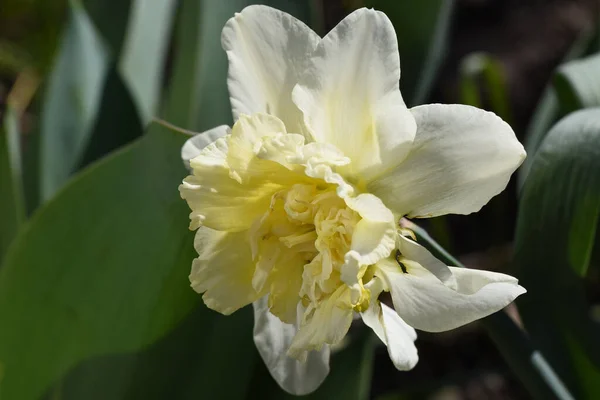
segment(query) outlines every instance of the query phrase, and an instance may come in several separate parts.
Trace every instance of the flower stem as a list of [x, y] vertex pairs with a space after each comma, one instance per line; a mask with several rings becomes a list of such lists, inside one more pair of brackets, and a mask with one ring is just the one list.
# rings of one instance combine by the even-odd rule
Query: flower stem
[[[574, 396], [569, 391], [539, 350], [537, 350], [527, 335], [508, 315], [505, 311], [500, 311], [485, 318], [480, 321], [485, 328], [506, 361], [533, 397], [540, 399], [574, 400]], [[448, 265], [466, 268], [463, 264], [450, 254], [440, 245], [422, 228], [410, 221], [403, 218], [400, 222], [400, 225], [413, 231], [417, 239], [437, 257]]]

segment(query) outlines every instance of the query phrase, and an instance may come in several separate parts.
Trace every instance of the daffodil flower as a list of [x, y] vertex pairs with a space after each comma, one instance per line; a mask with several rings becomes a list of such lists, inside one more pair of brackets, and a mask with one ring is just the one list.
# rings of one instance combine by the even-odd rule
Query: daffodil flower
[[[330, 346], [339, 343], [349, 330], [354, 315], [359, 315], [387, 346], [390, 357], [399, 370], [409, 370], [418, 362], [415, 329], [434, 332], [455, 328], [502, 309], [524, 291], [513, 277], [496, 273], [447, 267], [398, 228], [400, 217], [431, 217], [450, 213], [465, 214], [477, 211], [504, 188], [526, 154], [509, 126], [495, 115], [469, 106], [432, 104], [407, 109], [399, 90], [400, 66], [396, 35], [391, 23], [383, 13], [365, 9], [355, 10], [322, 39], [299, 20], [283, 12], [263, 6], [249, 6], [229, 20], [222, 31], [222, 43], [229, 61], [228, 85], [235, 122], [232, 128], [221, 126], [191, 138], [181, 152], [192, 171], [179, 188], [192, 211], [190, 229], [198, 229], [194, 243], [199, 255], [193, 262], [190, 278], [193, 289], [202, 294], [206, 306], [226, 315], [252, 303], [255, 315], [254, 338], [259, 352], [276, 381], [288, 392], [302, 395], [317, 388], [329, 372]], [[381, 292], [390, 292], [394, 309], [378, 301]]]

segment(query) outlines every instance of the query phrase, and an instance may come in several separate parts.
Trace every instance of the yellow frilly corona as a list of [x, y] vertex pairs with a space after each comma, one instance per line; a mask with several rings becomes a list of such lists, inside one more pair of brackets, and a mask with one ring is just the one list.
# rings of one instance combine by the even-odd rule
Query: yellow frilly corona
[[[316, 389], [328, 375], [330, 347], [342, 341], [356, 315], [360, 317], [386, 345], [393, 364], [400, 370], [412, 369], [418, 360], [415, 329], [434, 332], [452, 329], [500, 310], [525, 291], [513, 277], [496, 273], [447, 267], [397, 226], [401, 217], [431, 217], [450, 213], [465, 214], [476, 211], [505, 188], [510, 176], [526, 156], [510, 127], [495, 115], [469, 106], [433, 104], [407, 109], [399, 90], [400, 64], [395, 31], [385, 14], [363, 8], [352, 13], [322, 39], [295, 17], [265, 6], [249, 6], [226, 23], [221, 41], [229, 59], [228, 84], [235, 122], [232, 128], [223, 125], [189, 139], [181, 153], [191, 172], [178, 189], [191, 208], [190, 229], [196, 230], [195, 247], [199, 256], [194, 260], [189, 280], [208, 307], [227, 315], [251, 303], [255, 313], [254, 340], [261, 355], [277, 383], [291, 394], [306, 394]], [[393, 308], [378, 301], [382, 291], [391, 293]]]

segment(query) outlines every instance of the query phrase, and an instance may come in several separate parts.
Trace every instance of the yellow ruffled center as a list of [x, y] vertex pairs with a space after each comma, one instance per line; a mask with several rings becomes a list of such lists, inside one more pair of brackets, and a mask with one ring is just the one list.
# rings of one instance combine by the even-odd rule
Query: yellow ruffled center
[[[285, 322], [294, 323], [297, 310], [293, 307], [278, 307], [278, 303], [286, 303], [286, 297], [290, 303], [301, 301], [304, 306], [312, 309], [318, 308], [320, 303], [341, 287], [346, 286], [340, 276], [346, 253], [350, 250], [354, 228], [361, 218], [358, 213], [348, 207], [336, 193], [336, 186], [320, 182], [310, 184], [295, 184], [290, 188], [273, 194], [269, 208], [261, 217], [257, 219], [250, 230], [250, 240], [253, 258], [256, 263], [256, 271], [253, 278], [253, 287], [260, 292], [266, 284], [270, 284], [269, 293], [269, 305], [272, 312]], [[354, 305], [351, 301], [346, 306], [362, 311], [368, 307], [369, 294], [365, 288]], [[299, 290], [291, 293], [279, 290], [281, 280], [299, 280], [298, 271], [302, 271], [300, 286], [291, 285], [288, 290]]]

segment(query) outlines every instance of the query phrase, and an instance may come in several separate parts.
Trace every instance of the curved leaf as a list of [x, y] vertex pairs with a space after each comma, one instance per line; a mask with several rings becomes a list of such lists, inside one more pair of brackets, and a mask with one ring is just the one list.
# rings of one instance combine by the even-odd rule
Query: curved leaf
[[[517, 300], [527, 330], [573, 392], [583, 398], [596, 398], [600, 393], [600, 347], [596, 339], [600, 336], [600, 325], [589, 318], [589, 306], [586, 299], [583, 277], [586, 273], [594, 252], [600, 250], [600, 236], [596, 235], [600, 214], [600, 107], [574, 112], [557, 123], [545, 138], [536, 154], [522, 192], [515, 242], [515, 262], [518, 276], [523, 286], [528, 289], [528, 294]], [[583, 357], [595, 368], [590, 372], [596, 375], [596, 386], [583, 385], [575, 372]], [[575, 340], [584, 352], [578, 356], [569, 349], [569, 340]]]
[[108, 67], [108, 54], [106, 48], [85, 11], [78, 3], [71, 2], [69, 22], [62, 40], [58, 56], [50, 76], [44, 99], [41, 126], [41, 143], [40, 152], [41, 162], [40, 179], [42, 199], [47, 200], [64, 184], [74, 169], [89, 140], [97, 113], [104, 80]]
[[20, 134], [18, 126], [19, 122], [16, 113], [8, 106], [4, 114], [3, 128], [0, 132], [0, 220], [2, 221], [0, 225], [0, 267], [3, 258], [8, 247], [16, 235], [25, 217], [25, 212], [21, 169], [21, 163]]
[[577, 60], [572, 61], [562, 66], [556, 75], [554, 83], [561, 106], [565, 113], [573, 111], [581, 108], [594, 107], [600, 106], [600, 53], [592, 56]]
[[165, 334], [186, 315], [198, 299], [190, 289], [187, 277], [194, 253], [191, 233], [187, 229], [187, 208], [175, 189], [185, 172], [178, 155], [185, 138], [157, 127], [132, 145], [89, 168], [74, 179], [53, 199], [40, 209], [25, 226], [8, 253], [0, 277], [0, 363], [5, 368], [0, 395], [8, 399], [37, 399], [53, 381], [81, 360], [95, 355], [136, 350]]

